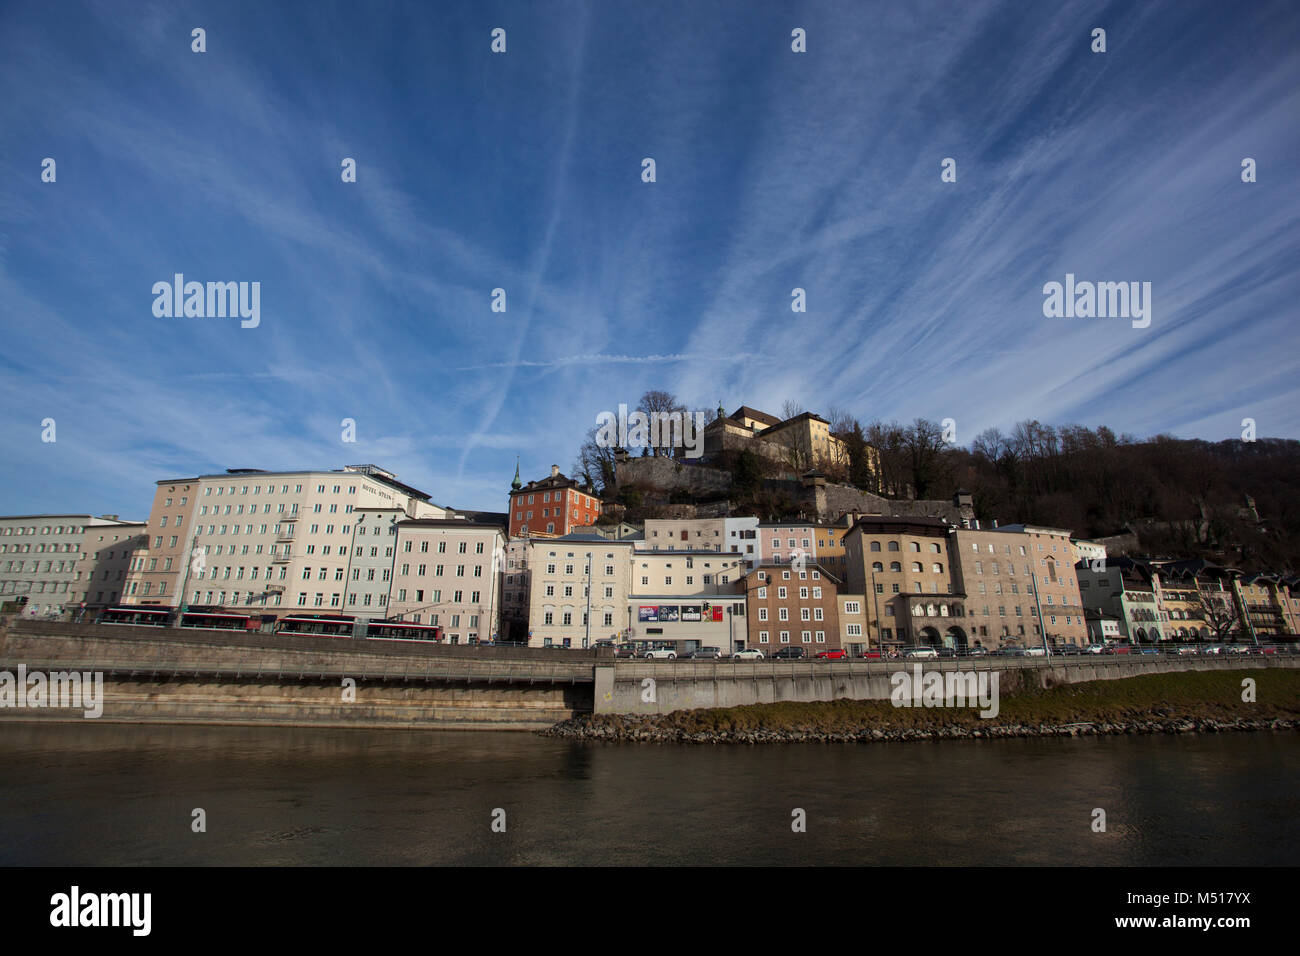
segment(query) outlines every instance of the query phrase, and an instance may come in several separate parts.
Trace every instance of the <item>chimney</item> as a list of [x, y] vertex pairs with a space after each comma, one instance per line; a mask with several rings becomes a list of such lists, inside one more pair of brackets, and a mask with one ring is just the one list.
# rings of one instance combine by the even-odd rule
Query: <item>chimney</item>
[[559, 475], [559, 470], [558, 465], [553, 464], [551, 467], [551, 477], [554, 478]]

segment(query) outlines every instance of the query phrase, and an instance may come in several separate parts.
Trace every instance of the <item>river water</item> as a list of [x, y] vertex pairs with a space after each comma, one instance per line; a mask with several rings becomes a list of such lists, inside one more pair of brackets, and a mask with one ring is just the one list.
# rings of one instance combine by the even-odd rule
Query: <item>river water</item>
[[[0, 865], [379, 865], [481, 864], [768, 865], [1295, 865], [1300, 831], [1300, 736], [1284, 733], [1159, 737], [748, 746], [611, 744], [544, 739], [527, 733], [121, 725], [101, 723], [32, 724], [0, 723]], [[193, 809], [206, 812], [206, 833], [192, 832]], [[1095, 807], [1106, 811], [1106, 833], [1091, 828]], [[505, 833], [491, 832], [495, 809], [505, 810]], [[806, 814], [806, 832], [791, 830], [796, 807]]]

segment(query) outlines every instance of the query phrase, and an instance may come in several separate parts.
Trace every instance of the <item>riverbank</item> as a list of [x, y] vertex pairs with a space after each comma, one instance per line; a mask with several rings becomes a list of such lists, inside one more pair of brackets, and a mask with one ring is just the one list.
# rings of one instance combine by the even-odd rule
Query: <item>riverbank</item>
[[[1015, 680], [1002, 687], [997, 717], [980, 718], [978, 708], [894, 707], [889, 701], [858, 701], [843, 699], [829, 702], [760, 704], [731, 708], [680, 711], [658, 716], [582, 715], [539, 732], [544, 736], [574, 739], [668, 743], [877, 742], [914, 740], [1238, 732], [1300, 730], [1300, 672], [1284, 668], [1225, 672], [1180, 672], [1039, 688]], [[1254, 702], [1243, 701], [1243, 680], [1254, 680]]]

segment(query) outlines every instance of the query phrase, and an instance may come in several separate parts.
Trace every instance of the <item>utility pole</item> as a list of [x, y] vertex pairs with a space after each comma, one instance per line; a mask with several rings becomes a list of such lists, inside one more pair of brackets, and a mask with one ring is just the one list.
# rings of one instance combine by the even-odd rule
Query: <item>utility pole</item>
[[1036, 613], [1045, 655], [1050, 655], [1051, 652], [1048, 646], [1047, 639], [1046, 624], [1043, 617], [1039, 600], [1039, 594], [1036, 579], [1036, 573], [1031, 572], [1031, 584], [1033, 588]]
[[[877, 630], [877, 640], [878, 650], [881, 654], [883, 659], [883, 644], [881, 637], [879, 609], [879, 605], [876, 587], [875, 573], [873, 568], [871, 573], [873, 605]], [[867, 647], [869, 651], [870, 648], [870, 635], [868, 633]]]
[[590, 647], [590, 623], [591, 601], [592, 566], [593, 554], [589, 549], [588, 553], [587, 570], [586, 599], [586, 612], [584, 616], [585, 628], [585, 633], [583, 645], [584, 649]]
[[194, 558], [194, 552], [197, 547], [198, 534], [196, 531], [191, 540], [191, 551], [185, 556], [186, 561], [179, 598], [176, 620], [176, 626], [180, 626], [181, 621], [186, 609], [186, 596], [190, 571]]

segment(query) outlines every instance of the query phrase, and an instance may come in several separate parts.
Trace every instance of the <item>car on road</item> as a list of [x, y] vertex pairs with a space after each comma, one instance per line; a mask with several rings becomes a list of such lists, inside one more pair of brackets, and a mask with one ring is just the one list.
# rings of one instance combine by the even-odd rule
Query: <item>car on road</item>
[[1046, 651], [1044, 647], [1040, 646], [1024, 647], [1024, 656], [1030, 656], [1037, 657], [1046, 656]]
[[1159, 647], [1151, 646], [1141, 646], [1134, 648], [1134, 653], [1141, 655], [1160, 655], [1162, 652]]
[[1083, 648], [1082, 653], [1088, 654], [1099, 655], [1105, 653], [1105, 645], [1100, 643], [1092, 643]]
[[989, 652], [986, 648], [981, 645], [975, 645], [969, 647], [966, 652], [967, 656], [972, 657], [981, 657], [988, 656]]
[[1010, 657], [1020, 657], [1025, 656], [1025, 649], [1015, 645], [1008, 645], [999, 648], [992, 652], [993, 656]]
[[722, 655], [720, 648], [715, 646], [705, 646], [697, 649], [691, 652], [687, 655], [690, 659], [708, 659], [717, 660], [721, 659]]
[[953, 658], [957, 657], [955, 649], [947, 646], [940, 646], [935, 649], [940, 658]]
[[646, 649], [643, 654], [643, 658], [647, 660], [675, 660], [678, 656], [675, 648], [663, 647], [652, 647]]
[[1106, 645], [1102, 653], [1109, 655], [1126, 655], [1130, 653], [1131, 649], [1129, 645], [1125, 644], [1120, 644], [1112, 643]]
[[807, 655], [805, 648], [801, 647], [784, 647], [771, 654], [771, 660], [799, 660], [806, 659]]
[[882, 654], [878, 649], [873, 651], [863, 651], [858, 656], [859, 659], [882, 659]]
[[1226, 651], [1231, 654], [1242, 655], [1251, 654], [1251, 649], [1250, 645], [1240, 644], [1233, 644], [1226, 647]]
[[623, 643], [615, 645], [615, 657], [625, 659], [634, 658], [638, 656], [638, 650], [636, 645], [631, 643]]
[[1201, 654], [1208, 655], [1222, 655], [1225, 651], [1223, 645], [1208, 645], [1201, 649]]
[[940, 656], [936, 647], [925, 645], [918, 645], [904, 648], [902, 654], [903, 658], [932, 659], [936, 659]]
[[847, 659], [849, 656], [847, 651], [842, 648], [833, 648], [818, 652], [813, 656], [817, 659]]
[[1179, 656], [1192, 656], [1198, 654], [1198, 648], [1192, 645], [1181, 645], [1174, 650], [1174, 653]]
[[1078, 645], [1071, 643], [1060, 644], [1053, 648], [1053, 652], [1060, 655], [1071, 656], [1076, 656], [1082, 653], [1081, 649]]
[[764, 658], [764, 653], [759, 648], [743, 648], [734, 652], [731, 656], [733, 660], [760, 660]]

